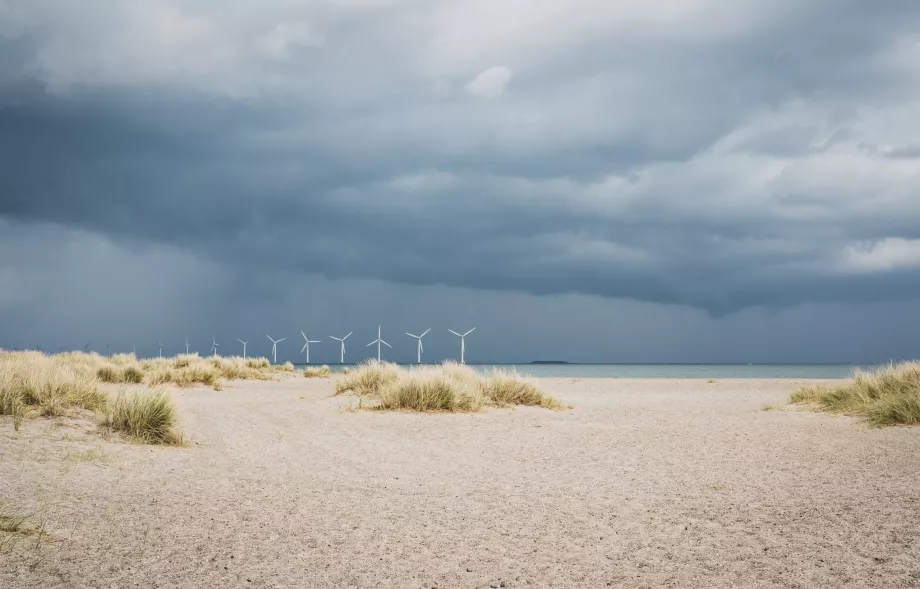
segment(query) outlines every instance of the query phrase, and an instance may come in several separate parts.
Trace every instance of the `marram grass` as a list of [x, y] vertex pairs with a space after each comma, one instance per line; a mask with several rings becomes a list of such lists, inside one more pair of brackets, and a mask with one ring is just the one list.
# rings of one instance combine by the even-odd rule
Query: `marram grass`
[[336, 382], [336, 395], [351, 392], [371, 398], [376, 403], [360, 404], [361, 409], [454, 412], [474, 412], [486, 407], [503, 407], [519, 405], [534, 405], [556, 410], [569, 408], [564, 404], [540, 391], [536, 384], [510, 370], [495, 370], [483, 376], [467, 366], [448, 361], [441, 365], [406, 369], [390, 363], [371, 361], [362, 364], [344, 378]]
[[124, 433], [132, 439], [143, 443], [173, 445], [182, 445], [183, 439], [178, 427], [177, 411], [168, 394], [160, 390], [124, 389], [119, 391], [113, 402], [102, 414], [100, 424], [103, 428]]
[[329, 366], [325, 365], [320, 366], [309, 366], [305, 368], [304, 373], [304, 377], [309, 378], [329, 378], [331, 373]]
[[838, 386], [810, 385], [802, 388], [793, 393], [790, 398], [791, 403], [808, 405], [824, 411], [862, 417], [875, 426], [904, 425], [920, 425], [920, 362], [907, 362], [898, 364], [892, 364], [872, 372], [855, 372], [852, 382]]

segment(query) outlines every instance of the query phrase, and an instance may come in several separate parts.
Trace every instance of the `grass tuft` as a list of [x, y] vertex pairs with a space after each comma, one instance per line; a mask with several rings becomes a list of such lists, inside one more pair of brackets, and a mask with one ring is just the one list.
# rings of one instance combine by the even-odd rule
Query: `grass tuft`
[[483, 386], [485, 394], [497, 406], [525, 405], [532, 406], [539, 406], [556, 410], [567, 408], [563, 404], [541, 392], [534, 383], [521, 377], [515, 370], [499, 369], [493, 369], [484, 379]]
[[331, 373], [329, 366], [323, 365], [324, 366], [313, 367], [309, 366], [305, 368], [304, 373], [304, 377], [309, 378], [329, 378]]
[[387, 362], [379, 362], [374, 359], [360, 364], [342, 380], [336, 382], [335, 394], [338, 395], [347, 392], [352, 392], [362, 395], [373, 395], [378, 393], [383, 387], [396, 381], [403, 370], [395, 364]]
[[485, 402], [481, 389], [474, 380], [458, 378], [446, 372], [435, 369], [419, 369], [410, 371], [402, 371], [396, 379], [383, 385], [377, 394], [378, 402], [375, 408], [381, 410], [408, 410], [424, 412], [432, 411], [461, 412], [471, 412], [480, 410]]
[[374, 399], [376, 403], [365, 406], [362, 399], [361, 408], [384, 410], [439, 411], [454, 412], [475, 412], [486, 406], [503, 407], [518, 405], [529, 405], [561, 410], [569, 407], [539, 390], [535, 383], [510, 370], [494, 370], [483, 377], [470, 367], [452, 362], [446, 362], [440, 366], [405, 369], [394, 364], [371, 361], [360, 365], [343, 379], [336, 383], [336, 395], [351, 392]]
[[872, 372], [856, 372], [852, 381], [841, 386], [811, 385], [800, 388], [790, 396], [790, 403], [808, 405], [823, 411], [864, 417], [873, 426], [906, 425], [920, 425], [920, 362], [906, 362], [898, 364], [891, 364]]
[[101, 414], [100, 425], [105, 429], [121, 432], [140, 442], [152, 444], [182, 445], [183, 441], [182, 435], [178, 428], [177, 412], [174, 404], [164, 391], [154, 390], [121, 389], [111, 406]]

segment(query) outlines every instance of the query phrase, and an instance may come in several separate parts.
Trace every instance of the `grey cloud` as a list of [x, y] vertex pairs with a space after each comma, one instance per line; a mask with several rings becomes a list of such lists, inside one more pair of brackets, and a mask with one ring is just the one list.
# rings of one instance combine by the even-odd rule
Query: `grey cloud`
[[[135, 251], [162, 247], [218, 269], [239, 304], [282, 297], [247, 277], [276, 275], [282, 291], [302, 273], [334, 280], [378, 280], [408, 287], [510, 291], [547, 297], [582, 295], [697, 307], [721, 317], [749, 307], [791, 308], [808, 303], [873, 304], [912, 299], [920, 285], [920, 268], [904, 266], [880, 274], [843, 271], [849, 245], [892, 238], [920, 239], [909, 120], [918, 120], [910, 38], [920, 21], [920, 6], [911, 2], [757, 2], [740, 9], [703, 1], [684, 14], [665, 4], [646, 7], [584, 0], [561, 14], [504, 14], [504, 6], [490, 23], [475, 21], [475, 2], [465, 17], [447, 0], [418, 6], [309, 4], [295, 12], [268, 1], [239, 19], [216, 3], [199, 3], [194, 10], [175, 3], [84, 3], [78, 12], [56, 10], [53, 2], [7, 2], [14, 15], [0, 31], [0, 216], [36, 228], [49, 223], [98, 235]], [[501, 95], [481, 101], [463, 90], [477, 75], [496, 66], [514, 73]], [[886, 122], [885, 109], [896, 109], [908, 122], [898, 130]], [[883, 156], [866, 145], [901, 145]], [[309, 32], [308, 38], [285, 43], [292, 31]], [[171, 45], [160, 34], [175, 31]], [[593, 7], [593, 20], [578, 16]]]

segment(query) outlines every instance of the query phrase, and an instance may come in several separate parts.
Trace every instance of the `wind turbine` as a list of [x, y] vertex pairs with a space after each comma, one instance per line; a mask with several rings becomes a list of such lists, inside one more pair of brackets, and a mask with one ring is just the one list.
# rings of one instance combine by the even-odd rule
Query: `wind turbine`
[[416, 335], [406, 332], [406, 334], [418, 340], [418, 364], [421, 364], [421, 358], [423, 350], [422, 338], [432, 329], [430, 328], [420, 335]]
[[474, 327], [465, 333], [461, 334], [449, 329], [448, 331], [461, 338], [461, 352], [460, 363], [463, 364], [465, 363], [465, 337], [474, 331], [476, 328]]
[[333, 336], [329, 336], [330, 338], [341, 342], [341, 356], [340, 363], [344, 365], [345, 351], [345, 345], [344, 341], [354, 332], [351, 332], [342, 338], [337, 338]]
[[190, 345], [187, 337], [185, 344], [186, 350], [186, 355], [189, 355], [189, 349]]
[[[110, 356], [111, 356], [111, 348], [110, 344], [108, 344], [106, 345], [107, 351], [107, 355]], [[41, 350], [40, 346], [38, 349]]]
[[277, 365], [277, 344], [287, 339], [286, 338], [282, 338], [278, 340], [275, 340], [266, 334], [266, 335], [273, 343], [272, 351], [273, 357], [273, 363]]
[[91, 345], [90, 343], [86, 343], [84, 347], [84, 352], [89, 352], [90, 345]]
[[162, 358], [162, 352], [163, 346], [162, 341], [159, 341], [158, 345], [159, 347], [159, 357]]
[[300, 330], [305, 340], [305, 344], [301, 351], [302, 354], [306, 350], [306, 364], [310, 364], [309, 347], [309, 343], [322, 343], [319, 341], [309, 340], [302, 330]]
[[136, 345], [134, 343], [132, 346], [132, 354], [134, 354], [136, 358]]
[[367, 347], [372, 345], [377, 344], [377, 359], [379, 363], [381, 360], [381, 350], [380, 343], [392, 348], [388, 343], [382, 340], [381, 333], [381, 327], [382, 326], [378, 325], [378, 338], [367, 345]]
[[216, 336], [212, 336], [212, 346], [211, 350], [212, 354], [216, 357], [218, 354], [217, 347], [218, 349], [219, 345], [216, 341]]
[[246, 345], [249, 343], [246, 341], [244, 341], [238, 338], [235, 339], [243, 344], [243, 357], [244, 359], [247, 357], [246, 352]]

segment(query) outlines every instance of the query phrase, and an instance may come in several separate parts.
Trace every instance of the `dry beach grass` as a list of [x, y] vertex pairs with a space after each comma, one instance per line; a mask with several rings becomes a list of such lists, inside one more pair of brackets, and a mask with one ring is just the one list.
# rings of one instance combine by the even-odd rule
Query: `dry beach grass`
[[852, 381], [830, 385], [822, 384], [802, 387], [790, 396], [790, 403], [813, 406], [825, 411], [862, 417], [874, 426], [903, 425], [920, 425], [920, 362], [907, 362], [883, 367], [871, 372], [856, 372]]
[[335, 394], [340, 395], [349, 392], [372, 398], [372, 402], [366, 404], [361, 399], [359, 407], [363, 409], [462, 412], [475, 412], [487, 407], [501, 407], [519, 405], [531, 405], [554, 409], [565, 409], [565, 405], [542, 393], [532, 379], [524, 378], [513, 370], [494, 369], [482, 376], [468, 366], [446, 361], [440, 365], [405, 368], [386, 362], [369, 361], [362, 364], [336, 383]]
[[188, 446], [177, 448], [115, 443], [92, 434], [93, 422], [38, 419], [14, 433], [9, 416], [0, 418], [0, 490], [9, 514], [31, 514], [55, 540], [33, 549], [33, 535], [0, 558], [0, 586], [7, 587], [349, 587], [484, 588], [504, 582], [507, 587], [787, 587], [791, 588], [912, 587], [920, 581], [920, 428], [869, 428], [856, 418], [805, 411], [760, 411], [762, 404], [782, 404], [803, 382], [757, 380], [718, 380], [540, 379], [539, 389], [575, 408], [565, 412], [525, 406], [472, 413], [381, 411], [343, 412], [354, 399], [331, 395], [328, 380], [293, 378], [276, 381], [232, 381], [220, 394], [204, 388], [171, 389], [181, 415]]
[[151, 387], [169, 384], [184, 387], [203, 385], [219, 390], [224, 379], [231, 380], [246, 379], [270, 380], [279, 372], [293, 372], [293, 365], [271, 366], [265, 358], [218, 357], [202, 358], [196, 355], [139, 360], [132, 354], [122, 354], [106, 357], [97, 354], [77, 352], [49, 355], [34, 351], [10, 352], [0, 350], [0, 415], [11, 415], [14, 430], [18, 431], [27, 416], [60, 417], [88, 411], [96, 413], [101, 426], [109, 432], [122, 432], [135, 441], [159, 444], [182, 444], [175, 408], [165, 392], [141, 387], [120, 390], [114, 394], [103, 387], [107, 384], [145, 384]]

